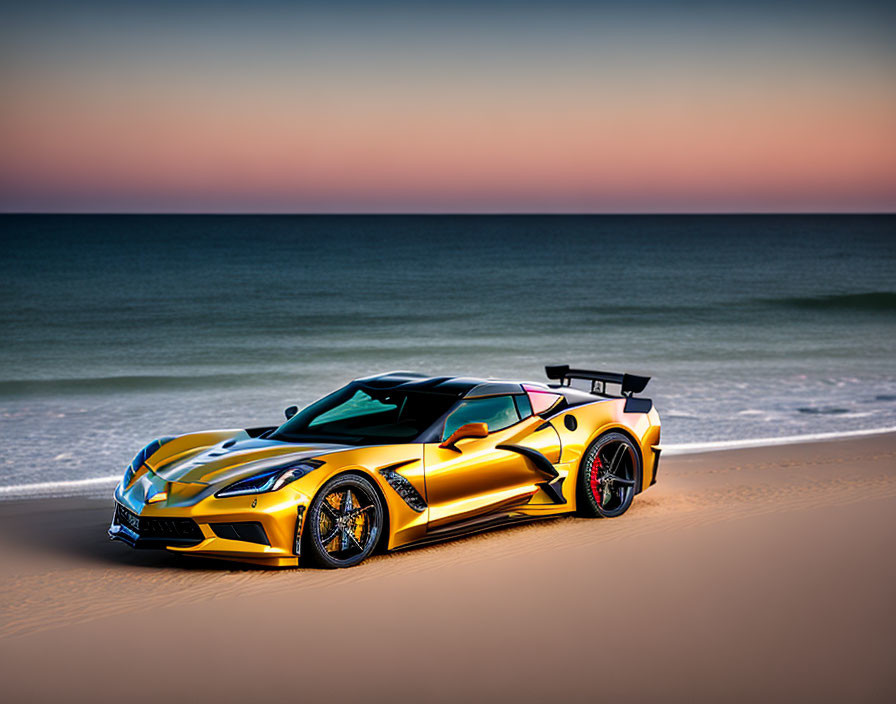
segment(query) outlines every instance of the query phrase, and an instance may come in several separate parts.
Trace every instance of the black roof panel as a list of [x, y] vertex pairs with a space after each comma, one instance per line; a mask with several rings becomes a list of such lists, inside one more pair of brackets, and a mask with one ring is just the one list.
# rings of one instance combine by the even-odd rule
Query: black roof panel
[[399, 371], [370, 376], [355, 380], [359, 383], [374, 388], [398, 388], [461, 396], [479, 384], [484, 380], [464, 377], [453, 377], [445, 376], [431, 377], [411, 372]]
[[572, 406], [597, 400], [594, 396], [586, 391], [567, 386], [527, 381], [513, 381], [454, 376], [443, 376], [433, 377], [413, 372], [403, 371], [394, 371], [357, 379], [354, 383], [378, 389], [398, 388], [426, 392], [445, 394], [460, 397], [474, 398], [498, 395], [523, 393], [523, 384], [538, 386], [564, 396]]

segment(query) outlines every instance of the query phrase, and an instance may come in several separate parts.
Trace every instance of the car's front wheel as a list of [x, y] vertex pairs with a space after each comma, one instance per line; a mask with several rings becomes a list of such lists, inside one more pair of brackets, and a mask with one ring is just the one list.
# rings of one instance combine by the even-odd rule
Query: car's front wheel
[[364, 477], [356, 475], [341, 475], [327, 482], [316, 495], [310, 505], [306, 522], [306, 537], [310, 556], [316, 565], [327, 568], [337, 568], [354, 566], [362, 561], [374, 551], [383, 529], [383, 505], [372, 483]]
[[608, 518], [620, 516], [628, 509], [632, 502], [637, 482], [641, 475], [641, 470], [638, 450], [628, 436], [618, 432], [609, 432], [598, 437], [587, 450], [583, 458], [579, 474], [579, 507], [581, 512], [587, 516]]

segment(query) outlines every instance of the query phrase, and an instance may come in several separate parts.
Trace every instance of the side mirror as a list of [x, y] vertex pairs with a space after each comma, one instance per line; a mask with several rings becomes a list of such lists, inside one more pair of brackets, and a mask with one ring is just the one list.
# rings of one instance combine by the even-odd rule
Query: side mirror
[[297, 414], [298, 410], [297, 406], [293, 405], [285, 409], [284, 413], [287, 420], [291, 419], [291, 418]]
[[487, 423], [470, 423], [463, 425], [458, 428], [444, 441], [440, 444], [439, 448], [449, 449], [458, 452], [462, 452], [455, 445], [459, 440], [467, 438], [483, 438], [488, 436], [488, 428]]

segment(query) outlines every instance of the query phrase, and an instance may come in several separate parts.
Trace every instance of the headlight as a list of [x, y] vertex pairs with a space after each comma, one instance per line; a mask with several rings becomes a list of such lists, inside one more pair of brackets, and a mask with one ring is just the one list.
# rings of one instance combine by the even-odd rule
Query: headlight
[[251, 494], [256, 494], [277, 491], [288, 484], [301, 478], [314, 469], [322, 465], [323, 461], [315, 460], [304, 460], [295, 464], [278, 467], [238, 481], [217, 492], [214, 496], [221, 498]]
[[141, 468], [148, 458], [152, 456], [161, 446], [174, 439], [174, 436], [168, 436], [153, 441], [140, 450], [126, 469], [122, 482], [125, 487], [129, 484], [137, 470]]

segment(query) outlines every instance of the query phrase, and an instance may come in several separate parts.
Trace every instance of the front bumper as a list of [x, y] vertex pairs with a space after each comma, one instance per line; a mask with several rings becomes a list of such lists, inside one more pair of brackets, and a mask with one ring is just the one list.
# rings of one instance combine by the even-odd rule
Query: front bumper
[[305, 506], [291, 503], [266, 507], [238, 506], [247, 503], [244, 497], [221, 501], [223, 510], [203, 512], [201, 506], [171, 508], [163, 506], [147, 505], [137, 508], [139, 513], [123, 505], [116, 496], [115, 510], [108, 532], [111, 539], [121, 541], [136, 549], [165, 549], [170, 551], [273, 567], [298, 566], [301, 529]]

